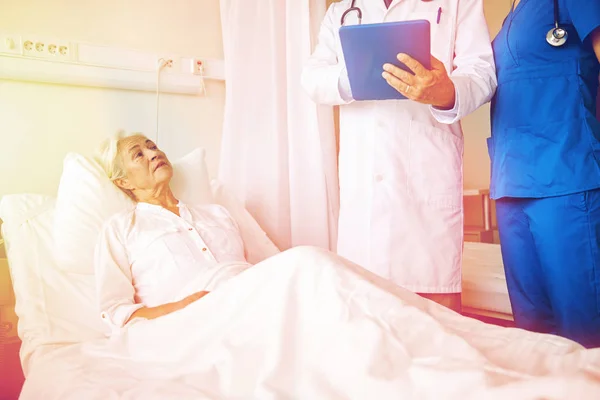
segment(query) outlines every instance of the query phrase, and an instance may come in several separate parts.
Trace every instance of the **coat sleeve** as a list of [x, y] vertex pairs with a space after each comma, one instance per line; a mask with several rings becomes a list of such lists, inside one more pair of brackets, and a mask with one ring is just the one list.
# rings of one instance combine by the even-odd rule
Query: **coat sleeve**
[[325, 16], [321, 25], [318, 37], [318, 42], [313, 53], [309, 58], [304, 66], [301, 79], [303, 88], [314, 102], [325, 105], [339, 105], [351, 103], [353, 101], [348, 80], [344, 61], [338, 57], [337, 47], [338, 35], [338, 30], [341, 24], [337, 19], [336, 7], [343, 7], [347, 1], [343, 1], [340, 3], [333, 3], [329, 8]]
[[449, 118], [448, 113], [440, 113], [431, 106], [432, 114], [439, 122], [449, 124], [457, 122], [491, 100], [495, 92], [497, 84], [493, 54], [489, 33], [483, 10], [483, 0], [459, 0], [453, 65], [455, 70], [449, 75], [455, 86], [457, 107]]

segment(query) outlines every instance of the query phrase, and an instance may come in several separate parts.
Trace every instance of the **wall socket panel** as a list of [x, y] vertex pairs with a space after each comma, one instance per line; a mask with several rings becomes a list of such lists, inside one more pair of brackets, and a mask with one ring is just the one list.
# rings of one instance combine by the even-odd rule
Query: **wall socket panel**
[[166, 60], [172, 60], [171, 66], [165, 66], [161, 71], [161, 73], [168, 73], [192, 75], [203, 75], [205, 72], [204, 63], [203, 59], [198, 58], [194, 58], [175, 56], [160, 56], [157, 58], [162, 58]]
[[30, 57], [51, 59], [68, 61], [74, 59], [74, 44], [67, 41], [57, 39], [32, 36], [21, 36], [22, 49], [23, 49], [22, 55]]
[[[207, 79], [220, 80], [225, 80], [224, 61], [217, 59], [208, 59], [197, 57], [183, 57], [175, 54], [146, 52], [129, 49], [64, 40], [49, 37], [26, 34], [13, 34], [9, 32], [0, 32], [0, 58], [21, 58], [25, 60], [55, 61], [59, 64], [70, 64], [97, 68], [102, 67], [108, 68], [104, 72], [109, 74], [111, 70], [127, 71], [148, 72], [156, 72], [159, 59], [172, 60], [172, 64], [161, 68], [160, 74], [177, 76], [168, 79], [172, 80], [183, 79], [187, 76], [202, 76]], [[15, 74], [19, 75], [21, 71], [16, 70]], [[194, 82], [199, 81], [195, 77]]]
[[0, 34], [0, 53], [9, 54], [20, 55], [28, 57], [50, 59], [65, 61], [75, 60], [76, 50], [76, 45], [68, 41], [51, 38], [42, 37], [30, 35], [20, 35]]

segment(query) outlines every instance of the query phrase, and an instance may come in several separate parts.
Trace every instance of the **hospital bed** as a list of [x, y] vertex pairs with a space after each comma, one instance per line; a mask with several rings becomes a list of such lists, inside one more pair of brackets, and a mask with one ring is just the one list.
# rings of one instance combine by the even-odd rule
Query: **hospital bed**
[[500, 248], [498, 244], [471, 242], [464, 242], [462, 275], [463, 279], [462, 310], [464, 314], [504, 321], [510, 323], [513, 319]]
[[[5, 222], [2, 226], [16, 299], [16, 312], [19, 317], [19, 335], [22, 341], [21, 358], [26, 380], [22, 394], [24, 400], [41, 398], [84, 399], [216, 398], [199, 392], [185, 379], [162, 379], [155, 375], [146, 375], [124, 361], [92, 356], [81, 351], [83, 344], [96, 341], [107, 333], [107, 328], [101, 322], [96, 309], [93, 273], [86, 272], [84, 266], [72, 264], [78, 249], [74, 246], [69, 254], [56, 254], [57, 234], [62, 233], [66, 237], [81, 234], [75, 224], [84, 225], [94, 219], [99, 220], [98, 215], [73, 215], [73, 226], [56, 226], [64, 207], [74, 209], [73, 203], [60, 205], [62, 188], [72, 201], [88, 200], [89, 207], [109, 201], [105, 198], [93, 198], [104, 183], [98, 183], [99, 173], [82, 156], [70, 155], [66, 160], [58, 197], [29, 194], [4, 196], [0, 203], [0, 218]], [[464, 288], [464, 306], [473, 313], [491, 313], [509, 318], [510, 310], [498, 246], [467, 242], [465, 246]], [[202, 152], [197, 152], [180, 164], [189, 169], [187, 176], [178, 179], [186, 185], [200, 177], [207, 182], [195, 182], [194, 186], [204, 188], [194, 193], [178, 191], [186, 196], [209, 198], [227, 208], [240, 226], [245, 243], [249, 250], [250, 261], [257, 262], [279, 252], [252, 218], [218, 182], [208, 183]], [[575, 345], [557, 340], [556, 344], [545, 336], [538, 339], [532, 334], [515, 331], [508, 336], [520, 338], [528, 345], [522, 349], [536, 349], [540, 346], [567, 354]], [[457, 319], [457, 331], [474, 329], [466, 319]], [[495, 346], [507, 339], [491, 336], [489, 344]], [[81, 237], [75, 246], [81, 246]]]
[[[21, 363], [26, 380], [22, 397], [26, 399], [55, 398], [70, 398], [69, 390], [81, 385], [77, 382], [78, 373], [93, 374], [97, 379], [97, 386], [91, 385], [90, 391], [79, 391], [77, 399], [115, 399], [114, 390], [102, 384], [113, 379], [123, 381], [123, 364], [109, 365], [82, 355], [79, 345], [107, 336], [110, 332], [100, 319], [96, 305], [92, 246], [103, 220], [116, 211], [129, 205], [129, 200], [117, 191], [94, 161], [81, 155], [72, 153], [66, 156], [57, 196], [34, 194], [6, 195], [0, 199], [0, 220], [16, 302], [15, 311], [18, 317], [18, 335], [22, 342], [20, 352]], [[171, 185], [176, 195], [186, 203], [217, 203], [226, 207], [241, 228], [249, 262], [256, 263], [279, 252], [253, 218], [219, 182], [209, 180], [204, 149], [200, 148], [173, 162], [175, 172]], [[149, 393], [158, 398], [189, 398], [184, 389], [162, 389], [154, 387], [132, 394], [133, 398], [150, 398]], [[49, 394], [43, 377], [49, 377], [53, 386], [66, 385]], [[32, 381], [30, 372], [37, 371]], [[192, 398], [199, 398], [195, 392]], [[62, 371], [58, 365], [66, 367]]]

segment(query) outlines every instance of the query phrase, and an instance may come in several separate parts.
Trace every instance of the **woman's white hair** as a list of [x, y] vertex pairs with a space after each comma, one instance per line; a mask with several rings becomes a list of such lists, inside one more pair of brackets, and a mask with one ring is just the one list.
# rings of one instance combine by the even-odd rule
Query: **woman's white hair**
[[102, 143], [96, 154], [96, 160], [103, 169], [106, 175], [111, 181], [131, 198], [136, 202], [136, 198], [130, 190], [124, 189], [117, 185], [115, 181], [126, 178], [127, 175], [122, 162], [120, 151], [120, 145], [124, 139], [137, 136], [147, 137], [139, 132], [128, 134], [124, 131], [118, 131]]

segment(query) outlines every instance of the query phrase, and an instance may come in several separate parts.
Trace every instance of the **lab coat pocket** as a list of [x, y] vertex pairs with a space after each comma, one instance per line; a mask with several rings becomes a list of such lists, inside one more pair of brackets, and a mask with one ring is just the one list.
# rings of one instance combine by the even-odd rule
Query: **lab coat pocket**
[[408, 186], [412, 197], [417, 201], [443, 208], [460, 208], [462, 204], [462, 174], [463, 140], [457, 137], [448, 131], [442, 130], [430, 125], [415, 121], [411, 121], [410, 130], [410, 165], [408, 181]]
[[450, 49], [453, 43], [451, 43], [453, 36], [453, 26], [452, 19], [444, 14], [440, 15], [439, 24], [438, 21], [438, 7], [426, 12], [422, 11], [411, 13], [411, 20], [427, 20], [430, 24], [430, 40], [431, 54], [436, 58], [446, 64], [452, 61]]

